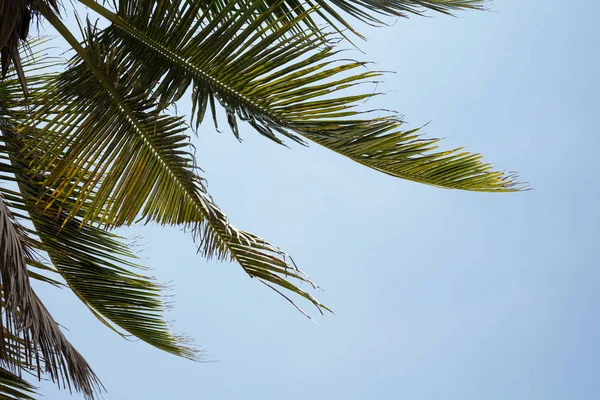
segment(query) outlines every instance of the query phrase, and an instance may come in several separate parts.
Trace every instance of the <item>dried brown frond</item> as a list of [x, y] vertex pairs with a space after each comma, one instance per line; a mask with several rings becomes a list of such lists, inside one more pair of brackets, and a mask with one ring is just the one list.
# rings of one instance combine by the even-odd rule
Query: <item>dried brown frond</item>
[[[29, 30], [36, 12], [34, 7], [35, 1], [27, 0], [0, 0], [0, 64], [1, 68], [0, 77], [2, 80], [6, 75], [12, 63], [17, 73], [25, 98], [29, 97], [26, 80], [21, 61], [19, 50], [20, 44], [26, 41], [29, 33]], [[52, 8], [58, 13], [58, 5], [56, 0], [43, 0], [47, 5]]]

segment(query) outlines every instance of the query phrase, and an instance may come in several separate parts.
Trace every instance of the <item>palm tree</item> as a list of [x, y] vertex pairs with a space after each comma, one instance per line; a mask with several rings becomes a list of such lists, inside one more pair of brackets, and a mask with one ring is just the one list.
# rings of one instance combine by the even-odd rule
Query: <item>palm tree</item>
[[[401, 17], [430, 10], [448, 14], [459, 9], [481, 9], [484, 1], [474, 0], [118, 0], [107, 6], [106, 1], [78, 0], [108, 22], [103, 30], [76, 15], [80, 28], [79, 39], [66, 27], [60, 14], [70, 13], [54, 0], [0, 0], [0, 52], [3, 78], [0, 89], [0, 245], [3, 317], [0, 321], [0, 397], [30, 399], [35, 389], [21, 378], [25, 371], [38, 378], [43, 375], [90, 398], [103, 387], [89, 365], [68, 341], [29, 283], [33, 279], [72, 290], [97, 318], [120, 335], [132, 335], [160, 349], [192, 360], [199, 356], [184, 338], [171, 333], [163, 319], [164, 306], [159, 285], [148, 278], [123, 239], [111, 230], [143, 221], [183, 227], [192, 234], [203, 257], [237, 262], [248, 275], [280, 294], [305, 315], [293, 296], [306, 300], [322, 313], [329, 310], [305, 289], [315, 286], [282, 250], [257, 236], [234, 227], [209, 195], [192, 151], [190, 132], [200, 125], [208, 113], [216, 126], [219, 112], [224, 112], [230, 129], [239, 140], [238, 123], [246, 123], [276, 144], [315, 142], [364, 165], [393, 176], [445, 188], [493, 192], [523, 190], [513, 175], [493, 171], [479, 156], [459, 150], [437, 151], [438, 140], [422, 138], [417, 129], [403, 130], [401, 117], [390, 111], [360, 109], [362, 103], [377, 94], [362, 86], [380, 78], [381, 73], [368, 69], [365, 62], [342, 59], [338, 53], [341, 44], [360, 45], [359, 23], [380, 24], [383, 16]], [[30, 26], [36, 18], [48, 22], [72, 48], [75, 54], [66, 64], [45, 54], [43, 40], [27, 40]], [[173, 105], [182, 99], [191, 99], [193, 110], [189, 119], [173, 115]]]

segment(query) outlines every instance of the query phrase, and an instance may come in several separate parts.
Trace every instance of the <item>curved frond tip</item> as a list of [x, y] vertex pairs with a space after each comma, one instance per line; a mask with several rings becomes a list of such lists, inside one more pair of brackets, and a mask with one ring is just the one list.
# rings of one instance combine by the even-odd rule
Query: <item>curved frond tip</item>
[[[166, 225], [181, 225], [192, 231], [202, 253], [207, 257], [236, 261], [252, 276], [282, 287], [308, 300], [320, 310], [328, 310], [311, 295], [291, 281], [311, 283], [289, 260], [281, 250], [254, 235], [234, 227], [208, 194], [189, 151], [189, 138], [183, 132], [187, 127], [181, 119], [164, 114], [145, 87], [127, 84], [131, 76], [126, 68], [128, 61], [119, 48], [109, 50], [96, 40], [91, 27], [86, 48], [79, 48], [83, 59], [75, 60], [70, 68], [42, 92], [35, 94], [36, 104], [33, 120], [45, 120], [44, 128], [34, 129], [25, 122], [21, 125], [20, 135], [32, 134], [24, 151], [30, 158], [27, 165], [46, 178], [44, 184], [50, 190], [38, 201], [56, 221], [56, 210], [64, 210], [64, 217], [58, 212], [59, 232], [48, 234], [70, 237], [76, 242], [79, 235], [85, 238], [86, 230], [101, 226], [109, 228], [131, 224], [143, 219]], [[67, 268], [55, 263], [63, 275]]]

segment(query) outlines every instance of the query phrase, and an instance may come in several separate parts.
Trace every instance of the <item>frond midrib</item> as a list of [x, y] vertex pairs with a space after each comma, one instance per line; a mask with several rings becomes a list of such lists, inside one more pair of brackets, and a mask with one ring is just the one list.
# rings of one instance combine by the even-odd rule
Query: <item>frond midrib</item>
[[[171, 169], [169, 163], [162, 158], [160, 151], [156, 149], [140, 124], [125, 102], [121, 101], [120, 95], [103, 76], [89, 56], [87, 52], [54, 15], [50, 15], [50, 21], [69, 42], [100, 81], [105, 89], [110, 93], [110, 97], [115, 101], [134, 126], [137, 132], [144, 137], [145, 142], [156, 156], [160, 157], [161, 163], [182, 190], [182, 193], [194, 204], [196, 212], [199, 212], [199, 221], [192, 221], [199, 223], [206, 223], [209, 225], [221, 244], [228, 249], [226, 253], [231, 261], [235, 261], [251, 276], [253, 276], [242, 256], [249, 251], [236, 249], [236, 244], [230, 241], [228, 237], [223, 233], [223, 226], [215, 222], [210, 209], [210, 201], [204, 202], [201, 195], [195, 191], [191, 191], [191, 188], [182, 181], [181, 176]], [[311, 296], [309, 299], [322, 313], [321, 308], [328, 309]], [[219, 259], [225, 258], [223, 254], [219, 254]], [[291, 272], [296, 269], [288, 266]], [[299, 289], [295, 285], [288, 283]], [[96, 3], [92, 3], [98, 6], [100, 6]]]
[[175, 62], [184, 69], [190, 72], [196, 77], [198, 77], [210, 86], [210, 84], [216, 85], [221, 90], [239, 99], [248, 108], [260, 111], [274, 121], [283, 125], [286, 123], [278, 116], [273, 115], [272, 111], [259, 104], [230, 86], [214, 77], [200, 68], [190, 63], [178, 54], [163, 46], [159, 43], [123, 21], [118, 15], [109, 10], [92, 0], [78, 0], [83, 4], [89, 7], [115, 24], [115, 26], [139, 41], [139, 42], [163, 55], [163, 57]]
[[[443, 183], [439, 180], [421, 173], [415, 173], [409, 170], [396, 171], [386, 166], [380, 167], [378, 162], [353, 155], [351, 149], [347, 150], [342, 146], [327, 143], [327, 137], [321, 137], [317, 131], [309, 132], [298, 126], [296, 121], [290, 119], [271, 108], [272, 104], [268, 102], [261, 104], [240, 92], [231, 86], [198, 67], [178, 54], [129, 24], [117, 14], [103, 7], [92, 0], [78, 0], [112, 22], [116, 28], [124, 32], [138, 42], [165, 58], [196, 78], [204, 82], [206, 86], [214, 90], [215, 85], [217, 90], [237, 99], [248, 110], [257, 112], [257, 114], [286, 129], [301, 135], [313, 142], [328, 148], [365, 166], [392, 176], [441, 188], [488, 192], [506, 192], [523, 190], [525, 186], [513, 181], [513, 175], [506, 175], [502, 172], [485, 172], [487, 165], [479, 160], [478, 174], [484, 175], [489, 174], [480, 185], [471, 185], [475, 176], [471, 175], [468, 179], [449, 180]], [[456, 162], [460, 156], [454, 153], [454, 157], [449, 158], [447, 162]], [[442, 154], [437, 154], [437, 163], [443, 163]], [[402, 120], [392, 124], [394, 129], [398, 128]], [[431, 144], [436, 143], [439, 139], [428, 139]], [[440, 168], [440, 164], [430, 166], [431, 169]], [[424, 149], [421, 153], [424, 157], [429, 149]], [[454, 149], [446, 153], [451, 154], [459, 149]], [[411, 161], [411, 158], [407, 158], [403, 161]]]

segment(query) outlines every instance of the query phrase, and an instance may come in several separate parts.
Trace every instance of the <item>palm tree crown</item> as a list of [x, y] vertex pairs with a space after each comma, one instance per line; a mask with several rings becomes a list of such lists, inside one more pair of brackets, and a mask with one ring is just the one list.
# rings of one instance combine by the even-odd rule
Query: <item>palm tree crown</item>
[[[0, 271], [3, 317], [0, 321], [0, 397], [32, 399], [34, 388], [20, 377], [23, 371], [46, 375], [59, 384], [91, 398], [103, 387], [83, 357], [73, 348], [30, 285], [31, 278], [72, 290], [97, 318], [120, 335], [133, 335], [159, 349], [194, 360], [198, 355], [185, 338], [172, 334], [164, 321], [161, 287], [145, 274], [127, 244], [110, 230], [142, 221], [183, 227], [191, 233], [203, 257], [237, 262], [247, 274], [277, 292], [308, 317], [293, 297], [304, 298], [321, 313], [330, 310], [308, 292], [316, 286], [281, 249], [257, 236], [233, 226], [208, 193], [190, 145], [190, 130], [210, 118], [216, 126], [222, 111], [233, 134], [240, 139], [239, 124], [246, 124], [276, 144], [315, 142], [368, 167], [396, 177], [445, 188], [493, 192], [517, 191], [523, 189], [513, 176], [492, 170], [478, 155], [456, 150], [438, 150], [438, 140], [421, 137], [418, 129], [404, 129], [401, 117], [393, 111], [362, 109], [361, 104], [377, 94], [362, 86], [380, 79], [381, 72], [371, 70], [366, 62], [341, 58], [339, 53], [342, 43], [357, 46], [362, 38], [358, 22], [379, 25], [383, 18], [423, 14], [427, 10], [447, 14], [463, 9], [483, 9], [483, 0], [308, 0], [116, 0], [110, 4], [95, 0], [78, 0], [105, 20], [108, 26], [101, 29], [88, 20], [77, 19], [81, 30], [75, 36], [62, 21], [71, 12], [52, 0], [0, 0], [0, 55], [3, 75], [0, 84], [0, 199]], [[43, 39], [28, 40], [29, 27], [37, 18], [47, 21], [75, 52], [67, 64], [46, 55]], [[172, 106], [182, 99], [191, 100], [193, 109], [189, 119], [171, 114]]]

